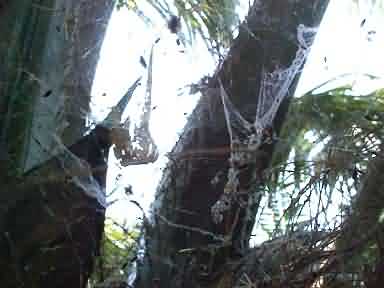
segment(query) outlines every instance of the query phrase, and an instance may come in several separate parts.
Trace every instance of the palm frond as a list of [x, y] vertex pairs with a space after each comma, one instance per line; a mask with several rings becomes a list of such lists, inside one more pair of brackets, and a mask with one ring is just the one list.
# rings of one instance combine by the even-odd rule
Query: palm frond
[[[235, 10], [240, 1], [236, 0], [189, 0], [185, 1], [179, 0], [175, 0], [171, 5], [168, 1], [162, 0], [147, 0], [148, 4], [167, 22], [173, 16], [175, 16], [173, 11], [177, 11], [178, 16], [184, 25], [185, 31], [187, 35], [186, 40], [191, 43], [195, 40], [197, 35], [200, 35], [210, 49], [217, 49], [217, 47], [228, 47], [233, 37], [233, 31], [239, 20], [238, 16]], [[138, 2], [134, 0], [117, 0], [117, 7], [121, 8], [125, 7], [135, 12], [143, 19], [145, 19], [145, 13], [141, 10]]]
[[[318, 210], [326, 211], [334, 193], [346, 193], [351, 197], [356, 189], [360, 175], [364, 172], [370, 159], [372, 159], [379, 150], [380, 141], [384, 136], [384, 90], [380, 89], [366, 95], [354, 95], [351, 86], [344, 86], [318, 93], [311, 91], [302, 97], [293, 99], [288, 118], [283, 128], [275, 151], [271, 176], [268, 184], [269, 192], [275, 195], [268, 195], [272, 199], [276, 199], [276, 195], [285, 195], [291, 199], [291, 203], [284, 213], [285, 223], [293, 223], [299, 221], [306, 199], [316, 194], [319, 199], [319, 205]], [[272, 201], [272, 211], [282, 206]], [[307, 187], [302, 184], [307, 183]]]

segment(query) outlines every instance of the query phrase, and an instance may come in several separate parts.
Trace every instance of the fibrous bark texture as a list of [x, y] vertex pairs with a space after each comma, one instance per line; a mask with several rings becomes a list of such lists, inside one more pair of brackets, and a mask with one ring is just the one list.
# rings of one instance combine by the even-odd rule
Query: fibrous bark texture
[[92, 270], [93, 259], [97, 253], [103, 228], [105, 209], [95, 195], [81, 185], [73, 171], [68, 176], [61, 162], [51, 154], [59, 143], [70, 147], [68, 153], [80, 168], [79, 173], [85, 168], [87, 181], [96, 181], [100, 194], [104, 191], [106, 169], [104, 161], [110, 143], [102, 141], [104, 132], [98, 129], [82, 139], [85, 129], [85, 116], [89, 109], [91, 87], [103, 38], [114, 4], [114, 0], [37, 0], [0, 1], [0, 199], [0, 287], [84, 287]]
[[46, 151], [52, 148], [54, 144], [52, 134], [60, 136], [66, 145], [72, 144], [83, 135], [85, 128], [85, 117], [89, 109], [91, 87], [104, 34], [114, 5], [114, 0], [81, 1], [51, 0], [34, 1], [24, 0], [1, 1], [0, 36], [0, 141], [6, 149], [7, 156], [14, 167], [25, 171], [51, 157]]
[[93, 269], [94, 258], [98, 255], [101, 238], [103, 232], [105, 207], [96, 194], [90, 194], [85, 179], [93, 178], [96, 182], [93, 188], [101, 190], [96, 192], [103, 193], [105, 187], [108, 151], [111, 144], [108, 129], [101, 127], [97, 127], [91, 133], [81, 139], [65, 151], [24, 175], [18, 182], [3, 186], [0, 197], [1, 201], [0, 210], [0, 278], [1, 286], [6, 288], [17, 287], [40, 288], [47, 287], [86, 287], [88, 277]]

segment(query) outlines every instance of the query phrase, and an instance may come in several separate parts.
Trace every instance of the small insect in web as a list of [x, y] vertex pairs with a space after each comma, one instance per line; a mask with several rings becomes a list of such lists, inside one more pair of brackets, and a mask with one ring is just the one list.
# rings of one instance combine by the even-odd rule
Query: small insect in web
[[146, 69], [147, 68], [147, 64], [143, 56], [140, 56], [140, 64]]
[[181, 31], [181, 22], [180, 18], [174, 15], [172, 15], [170, 19], [168, 21], [168, 29], [169, 29], [171, 33], [176, 34]]
[[52, 90], [47, 90], [42, 96], [43, 98], [47, 98], [48, 97], [52, 94]]
[[[169, 29], [171, 33], [178, 35], [181, 30], [181, 21], [180, 17], [178, 17], [174, 15], [172, 15], [170, 19], [169, 19], [167, 24], [168, 28]], [[179, 46], [181, 45], [181, 41], [178, 37], [176, 40], [176, 44]]]
[[133, 190], [131, 185], [126, 185], [128, 186], [124, 187], [124, 191], [127, 196], [129, 195], [133, 195]]
[[371, 30], [367, 32], [367, 40], [368, 42], [372, 42], [373, 41], [376, 34], [376, 31], [375, 30]]

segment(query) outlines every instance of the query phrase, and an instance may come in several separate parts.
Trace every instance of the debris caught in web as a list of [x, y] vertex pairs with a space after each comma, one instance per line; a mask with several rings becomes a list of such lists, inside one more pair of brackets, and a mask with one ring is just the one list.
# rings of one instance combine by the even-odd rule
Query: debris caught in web
[[[113, 145], [113, 151], [122, 166], [151, 163], [157, 160], [158, 156], [158, 151], [149, 131], [149, 125], [151, 108], [153, 47], [152, 48], [148, 68], [147, 85], [145, 95], [144, 103], [141, 115], [140, 122], [135, 125], [133, 133], [130, 132], [130, 128], [131, 122], [128, 116], [125, 121], [121, 123], [122, 115], [134, 92], [140, 84], [141, 76], [136, 80], [117, 104], [113, 107], [111, 111], [105, 119], [100, 125], [110, 129], [111, 141]], [[93, 176], [92, 169], [86, 161], [78, 157], [65, 147], [59, 138], [54, 136], [57, 151], [54, 151], [54, 155], [58, 155], [57, 158], [68, 179], [81, 189], [89, 196], [97, 200], [103, 207], [107, 206], [104, 188], [103, 189]]]
[[274, 138], [273, 131], [273, 121], [280, 106], [285, 97], [289, 94], [288, 92], [297, 74], [300, 72], [309, 53], [310, 46], [313, 41], [317, 29], [305, 26], [300, 24], [297, 29], [298, 50], [294, 59], [289, 67], [277, 67], [274, 71], [270, 72], [263, 67], [262, 71], [261, 86], [259, 92], [257, 109], [254, 123], [252, 123], [246, 120], [234, 106], [230, 100], [220, 80], [220, 95], [222, 100], [227, 127], [230, 139], [230, 154], [229, 163], [230, 167], [227, 174], [227, 182], [224, 188], [224, 192], [217, 202], [211, 208], [212, 219], [215, 224], [220, 223], [223, 219], [223, 213], [231, 208], [232, 202], [236, 199], [236, 195], [240, 189], [240, 183], [239, 179], [240, 167], [251, 163], [255, 159], [254, 154], [260, 147], [264, 143], [272, 143]]
[[[111, 129], [117, 127], [121, 126], [120, 124], [122, 115], [125, 109], [132, 97], [134, 92], [139, 85], [142, 77], [139, 77], [131, 86], [125, 94], [120, 100], [114, 107], [112, 107], [111, 111], [105, 119], [101, 124], [103, 126]], [[125, 124], [121, 127], [125, 127], [123, 126], [130, 123], [123, 123]]]
[[84, 191], [85, 194], [97, 200], [99, 204], [106, 208], [107, 204], [106, 199], [104, 188], [99, 185], [99, 184], [93, 176], [91, 167], [86, 161], [78, 157], [74, 154], [68, 149], [64, 145], [59, 138], [55, 137], [54, 136], [56, 151], [52, 152], [57, 158], [62, 168], [69, 180]]
[[129, 117], [121, 124], [121, 117], [127, 104], [131, 98], [136, 88], [140, 85], [141, 77], [136, 80], [134, 84], [130, 87], [125, 95], [120, 101], [112, 110], [105, 120], [103, 121], [103, 125], [111, 128], [112, 142], [114, 144], [113, 149], [116, 158], [120, 160], [120, 164], [125, 167], [130, 165], [134, 165], [151, 163], [157, 160], [158, 156], [158, 150], [149, 130], [149, 124], [151, 113], [152, 79], [152, 70], [154, 46], [152, 46], [148, 67], [147, 82], [144, 100], [144, 104], [141, 113], [140, 121], [135, 126], [132, 134], [130, 131], [131, 122]]
[[125, 144], [120, 142], [115, 143], [114, 152], [116, 157], [120, 160], [120, 164], [123, 166], [143, 164], [151, 163], [157, 160], [158, 156], [158, 152], [157, 147], [150, 133], [149, 128], [150, 117], [152, 109], [151, 107], [152, 85], [152, 70], [154, 46], [152, 46], [148, 67], [148, 72], [144, 103], [142, 110], [140, 122], [135, 125], [132, 138], [129, 134], [130, 121], [128, 120], [122, 125], [123, 129], [128, 131], [119, 130], [118, 132], [119, 136], [125, 135], [127, 140]]

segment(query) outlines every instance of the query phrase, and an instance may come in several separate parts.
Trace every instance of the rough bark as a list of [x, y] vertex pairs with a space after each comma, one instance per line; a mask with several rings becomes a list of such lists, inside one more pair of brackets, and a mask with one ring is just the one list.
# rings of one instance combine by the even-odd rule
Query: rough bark
[[66, 119], [69, 125], [63, 132], [62, 137], [65, 143], [73, 143], [77, 139], [83, 135], [85, 124], [85, 115], [89, 112], [90, 94], [101, 47], [107, 26], [109, 20], [114, 6], [115, 0], [87, 0], [85, 1], [73, 1], [67, 6], [71, 17], [66, 19], [70, 36], [67, 43], [67, 52], [65, 65], [69, 69], [64, 71], [65, 82], [64, 85], [64, 93], [66, 97], [65, 106]]
[[[318, 26], [329, 1], [324, 0], [274, 1], [255, 1], [244, 24], [240, 28], [239, 36], [235, 40], [229, 52], [228, 57], [209, 81], [207, 89], [188, 122], [180, 139], [171, 153], [171, 159], [160, 184], [155, 198], [151, 227], [147, 227], [146, 240], [146, 254], [140, 266], [135, 287], [231, 287], [236, 280], [232, 278], [230, 266], [244, 252], [248, 242], [253, 224], [253, 220], [258, 208], [258, 201], [251, 207], [252, 213], [249, 219], [245, 220], [245, 211], [238, 205], [224, 216], [224, 221], [218, 225], [212, 223], [211, 208], [223, 192], [226, 177], [222, 177], [216, 185], [212, 184], [212, 179], [220, 173], [225, 176], [228, 168], [229, 139], [219, 92], [218, 80], [221, 80], [225, 89], [235, 106], [246, 119], [251, 120], [255, 118], [262, 68], [272, 71], [276, 66], [288, 67], [294, 58], [298, 48], [296, 38], [298, 25]], [[262, 182], [262, 175], [269, 164], [274, 144], [262, 146], [255, 157], [255, 165], [245, 167], [240, 175], [242, 183], [247, 183], [242, 188], [251, 194]], [[281, 106], [275, 120], [273, 129], [277, 134], [282, 124], [289, 103], [286, 99]], [[289, 90], [290, 97], [294, 91], [299, 74]]]
[[[104, 163], [107, 143], [100, 143], [99, 130], [79, 140], [85, 129], [85, 114], [89, 108], [91, 87], [101, 45], [114, 2], [113, 0], [11, 0], [0, 0], [0, 199], [0, 282], [2, 287], [85, 287], [100, 242], [105, 210], [98, 202], [72, 183], [56, 160], [44, 161], [52, 157], [51, 152], [55, 144], [54, 135], [61, 137], [66, 145], [74, 143], [69, 150], [95, 168], [92, 175], [104, 189], [106, 168], [98, 165]], [[22, 172], [41, 164], [26, 176]], [[60, 127], [61, 123], [68, 123], [68, 126]]]
[[[62, 163], [57, 156], [31, 171], [16, 183], [3, 187], [0, 197], [1, 201], [0, 210], [0, 277], [1, 287], [8, 288], [34, 287], [38, 288], [49, 287], [85, 287], [89, 276], [93, 269], [94, 258], [98, 255], [101, 238], [103, 232], [105, 208], [94, 198], [89, 197], [85, 191], [75, 183], [72, 177], [63, 170]], [[97, 127], [90, 134], [84, 137], [69, 148], [72, 153], [89, 164], [93, 177], [98, 183], [101, 189], [105, 189], [107, 165], [106, 161], [111, 143], [108, 129], [101, 127]], [[86, 173], [80, 169], [77, 173]]]
[[39, 1], [17, 0], [15, 1], [1, 1], [0, 35], [0, 119], [1, 139], [13, 168], [25, 171], [49, 158], [42, 146], [47, 150], [52, 148], [52, 133], [61, 136], [66, 144], [72, 144], [83, 135], [85, 127], [85, 116], [89, 109], [91, 87], [102, 41], [113, 6], [114, 0], [81, 1], [73, 0], [43, 0]]

